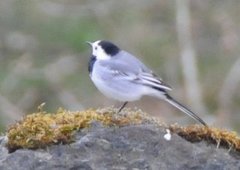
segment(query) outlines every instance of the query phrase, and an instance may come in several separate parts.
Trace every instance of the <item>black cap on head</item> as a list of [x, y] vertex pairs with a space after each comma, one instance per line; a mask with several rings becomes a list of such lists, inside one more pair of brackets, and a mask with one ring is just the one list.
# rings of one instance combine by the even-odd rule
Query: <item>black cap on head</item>
[[116, 55], [119, 51], [120, 49], [114, 44], [108, 41], [104, 40], [103, 40], [99, 42], [99, 44], [108, 55], [112, 56]]

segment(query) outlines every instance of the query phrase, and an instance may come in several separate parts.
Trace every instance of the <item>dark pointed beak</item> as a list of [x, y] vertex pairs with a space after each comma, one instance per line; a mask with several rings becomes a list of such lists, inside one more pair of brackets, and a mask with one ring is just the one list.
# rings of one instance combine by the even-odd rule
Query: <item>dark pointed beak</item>
[[92, 47], [92, 43], [88, 41], [85, 42]]

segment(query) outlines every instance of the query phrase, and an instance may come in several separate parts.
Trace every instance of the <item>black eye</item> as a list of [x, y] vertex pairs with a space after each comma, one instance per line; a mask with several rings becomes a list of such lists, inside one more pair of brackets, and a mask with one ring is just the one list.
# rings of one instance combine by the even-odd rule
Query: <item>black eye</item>
[[97, 50], [97, 47], [95, 47], [95, 50]]

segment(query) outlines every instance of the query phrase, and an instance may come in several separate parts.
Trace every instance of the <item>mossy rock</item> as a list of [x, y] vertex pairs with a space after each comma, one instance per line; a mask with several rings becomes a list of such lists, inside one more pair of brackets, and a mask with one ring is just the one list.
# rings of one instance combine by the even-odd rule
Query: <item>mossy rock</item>
[[85, 128], [89, 128], [94, 120], [95, 121], [100, 122], [103, 126], [110, 127], [115, 126], [120, 127], [148, 123], [163, 127], [191, 142], [195, 142], [206, 141], [214, 144], [218, 147], [226, 147], [229, 149], [240, 151], [240, 139], [236, 133], [211, 127], [206, 127], [199, 125], [191, 125], [186, 127], [182, 127], [176, 124], [168, 126], [160, 122], [155, 118], [149, 116], [140, 110], [136, 110], [124, 109], [121, 113], [117, 113], [117, 109], [112, 108], [98, 109], [90, 109], [83, 111], [72, 112], [59, 108], [56, 113], [48, 113], [40, 108], [38, 112], [27, 115], [20, 121], [10, 126], [7, 132], [8, 141], [7, 146], [8, 150], [12, 152], [18, 149], [23, 148], [31, 149], [44, 148], [51, 145], [72, 143], [75, 139], [75, 133]]

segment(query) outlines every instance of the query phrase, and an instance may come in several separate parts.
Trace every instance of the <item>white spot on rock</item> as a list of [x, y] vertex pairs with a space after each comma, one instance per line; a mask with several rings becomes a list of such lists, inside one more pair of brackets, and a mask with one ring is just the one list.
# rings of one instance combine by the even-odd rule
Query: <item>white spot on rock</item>
[[166, 133], [167, 132], [164, 136], [164, 138], [168, 141], [172, 140], [171, 139], [171, 134], [169, 129], [166, 129]]

